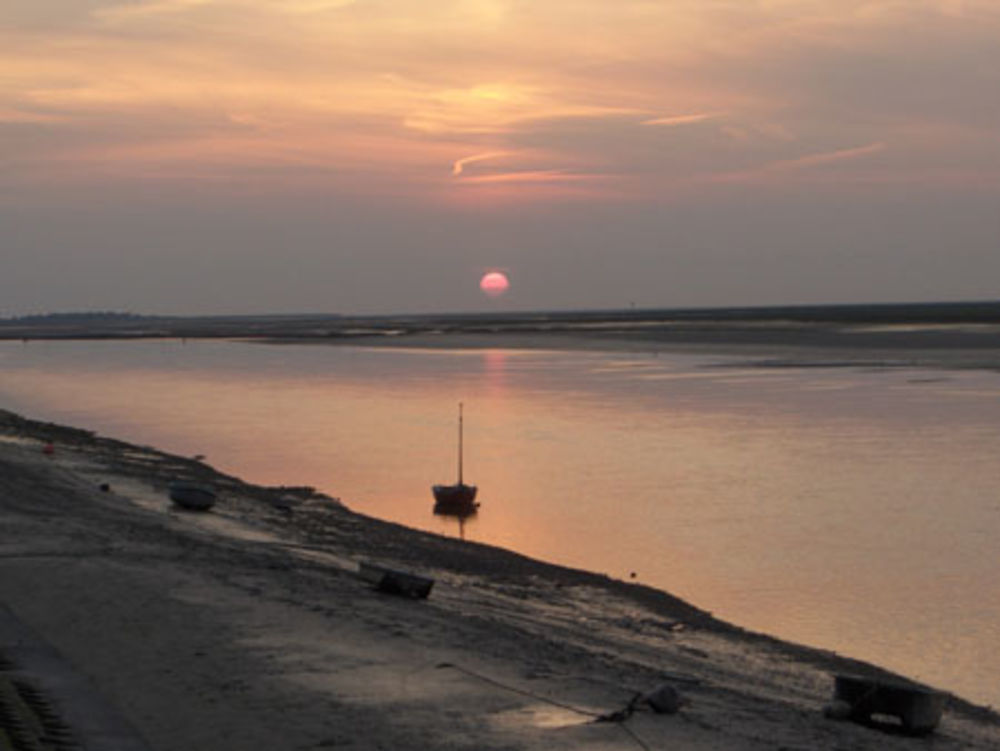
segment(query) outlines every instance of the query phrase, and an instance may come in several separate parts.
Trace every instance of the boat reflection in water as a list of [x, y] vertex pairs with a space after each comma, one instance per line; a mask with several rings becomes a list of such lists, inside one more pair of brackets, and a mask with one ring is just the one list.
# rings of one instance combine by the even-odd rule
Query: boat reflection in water
[[478, 503], [472, 503], [471, 506], [460, 509], [453, 509], [435, 502], [433, 511], [434, 515], [445, 518], [456, 519], [458, 526], [458, 530], [460, 539], [465, 540], [465, 528], [466, 522], [476, 519], [478, 511]]

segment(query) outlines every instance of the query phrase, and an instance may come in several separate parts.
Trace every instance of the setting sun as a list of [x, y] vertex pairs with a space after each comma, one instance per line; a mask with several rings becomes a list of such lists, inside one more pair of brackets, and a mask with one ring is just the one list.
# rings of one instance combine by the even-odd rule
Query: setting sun
[[497, 271], [493, 271], [485, 274], [481, 279], [479, 284], [480, 288], [487, 296], [494, 297], [498, 297], [504, 294], [509, 288], [509, 282], [508, 278], [504, 273]]

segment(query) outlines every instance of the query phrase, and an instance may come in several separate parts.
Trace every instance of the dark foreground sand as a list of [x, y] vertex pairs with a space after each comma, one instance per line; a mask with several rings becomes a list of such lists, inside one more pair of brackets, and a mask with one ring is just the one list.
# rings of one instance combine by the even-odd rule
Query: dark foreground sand
[[[530, 560], [499, 549], [442, 538], [360, 516], [307, 489], [264, 489], [220, 475], [201, 463], [0, 412], [0, 689], [16, 679], [35, 686], [80, 742], [51, 748], [170, 751], [345, 748], [358, 749], [1000, 749], [1000, 718], [955, 699], [936, 734], [920, 739], [823, 718], [833, 671], [878, 673], [878, 669], [738, 630], [662, 592]], [[375, 593], [354, 572], [361, 559], [432, 575], [437, 581], [428, 601], [415, 601]], [[624, 723], [595, 723], [592, 716], [623, 708], [634, 695], [667, 682], [686, 700], [678, 714], [658, 716], [643, 706]], [[166, 484], [179, 477], [213, 481], [223, 492], [219, 505], [209, 515], [178, 512], [167, 501]], [[56, 448], [50, 457], [40, 450], [50, 440]]]

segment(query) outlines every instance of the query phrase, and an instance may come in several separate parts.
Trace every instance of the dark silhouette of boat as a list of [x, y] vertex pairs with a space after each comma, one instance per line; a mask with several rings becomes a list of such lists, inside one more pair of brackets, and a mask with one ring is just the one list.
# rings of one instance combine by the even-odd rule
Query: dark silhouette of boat
[[176, 505], [186, 510], [199, 511], [207, 511], [216, 503], [217, 495], [214, 489], [207, 485], [190, 482], [179, 481], [169, 484], [169, 496]]
[[[896, 717], [900, 722], [904, 733], [912, 735], [926, 735], [936, 728], [949, 701], [947, 694], [907, 680], [889, 679], [875, 679], [856, 675], [835, 674], [834, 703], [830, 705], [827, 711], [828, 716], [850, 720], [875, 727], [885, 726], [898, 729], [898, 725], [882, 722], [881, 716]], [[835, 713], [842, 712], [842, 716]]]
[[468, 517], [473, 514], [479, 505], [475, 500], [478, 487], [464, 483], [463, 478], [463, 406], [460, 402], [459, 407], [458, 436], [458, 483], [451, 485], [433, 485], [432, 489], [435, 500], [434, 514]]
[[409, 572], [391, 569], [378, 564], [362, 561], [359, 565], [359, 575], [362, 580], [366, 581], [375, 589], [384, 593], [400, 595], [417, 599], [426, 599], [430, 593], [434, 583], [434, 579]]

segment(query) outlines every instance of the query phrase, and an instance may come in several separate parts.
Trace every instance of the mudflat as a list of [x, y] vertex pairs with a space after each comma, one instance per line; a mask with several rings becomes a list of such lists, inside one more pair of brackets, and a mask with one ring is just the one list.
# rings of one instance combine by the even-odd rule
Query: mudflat
[[[428, 534], [362, 516], [310, 489], [249, 486], [198, 461], [0, 412], [0, 602], [7, 615], [89, 683], [113, 716], [147, 749], [234, 751], [253, 748], [458, 749], [910, 749], [917, 741], [894, 732], [824, 718], [837, 671], [889, 679], [879, 668], [744, 631], [662, 591], [548, 564], [496, 548]], [[935, 749], [1000, 748], [1000, 717], [954, 697], [932, 741]], [[430, 577], [435, 583], [428, 599], [412, 599], [375, 592], [357, 573], [361, 561]], [[209, 483], [219, 491], [219, 501], [210, 513], [183, 512], [169, 503], [168, 486], [175, 479]], [[56, 713], [63, 698], [52, 674], [19, 660], [16, 648], [0, 656], [0, 676], [19, 675], [51, 695]], [[666, 685], [678, 702], [662, 715], [638, 696]], [[72, 730], [73, 707], [61, 707]]]

